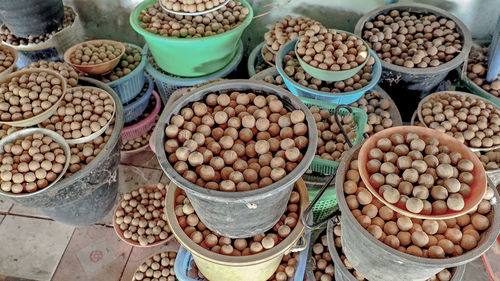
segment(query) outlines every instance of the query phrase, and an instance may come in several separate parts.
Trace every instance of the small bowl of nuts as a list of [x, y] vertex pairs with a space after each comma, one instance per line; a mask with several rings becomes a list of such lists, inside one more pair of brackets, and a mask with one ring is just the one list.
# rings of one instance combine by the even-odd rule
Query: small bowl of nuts
[[305, 71], [315, 78], [325, 81], [333, 82], [347, 79], [353, 76], [362, 69], [367, 62], [369, 57], [369, 48], [366, 42], [354, 34], [345, 31], [325, 28], [319, 24], [314, 24], [303, 36], [298, 39], [295, 45], [295, 51], [300, 64]]
[[467, 147], [454, 138], [450, 136], [428, 128], [412, 126], [400, 126], [384, 130], [367, 139], [359, 151], [359, 173], [368, 191], [387, 206], [396, 212], [412, 218], [429, 219], [445, 219], [458, 217], [470, 211], [480, 203], [486, 191], [487, 184], [485, 170], [476, 155]]
[[116, 208], [113, 219], [113, 226], [116, 233], [122, 241], [130, 245], [138, 247], [152, 247], [164, 244], [172, 237], [170, 228], [168, 225], [164, 211], [166, 188], [164, 184], [160, 183], [156, 185], [149, 185], [136, 189], [129, 193], [124, 194], [122, 199]]
[[140, 265], [134, 274], [132, 281], [148, 280], [174, 281], [178, 280], [176, 277], [174, 269], [177, 257], [177, 251], [164, 251], [156, 254], [147, 259], [144, 263]]
[[111, 72], [118, 64], [126, 49], [123, 43], [111, 40], [92, 40], [77, 44], [68, 49], [64, 54], [64, 60], [78, 70], [85, 73], [93, 75], [102, 75]]
[[13, 133], [0, 139], [0, 159], [2, 164], [0, 168], [0, 194], [10, 196], [29, 196], [34, 193], [48, 189], [59, 181], [65, 173], [69, 165], [70, 159], [70, 149], [68, 143], [58, 134], [49, 130], [37, 128], [27, 128]]
[[0, 79], [13, 72], [16, 67], [16, 65], [18, 57], [16, 50], [9, 46], [1, 44], [0, 47]]

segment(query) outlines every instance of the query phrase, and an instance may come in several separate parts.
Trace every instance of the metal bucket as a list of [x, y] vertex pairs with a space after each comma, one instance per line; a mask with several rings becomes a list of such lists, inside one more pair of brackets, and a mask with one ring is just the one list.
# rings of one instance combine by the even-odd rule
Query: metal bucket
[[[199, 88], [182, 97], [167, 110], [164, 110], [157, 124], [157, 128], [154, 137], [156, 155], [163, 170], [174, 183], [185, 191], [200, 219], [208, 228], [224, 236], [232, 238], [241, 238], [250, 237], [268, 230], [278, 221], [285, 209], [294, 184], [308, 168], [314, 157], [317, 145], [317, 131], [314, 119], [305, 105], [295, 96], [280, 87], [265, 83], [247, 80], [228, 80], [207, 85]], [[302, 160], [294, 170], [279, 181], [265, 187], [254, 190], [239, 192], [228, 192], [211, 190], [197, 185], [190, 182], [177, 173], [169, 162], [164, 148], [165, 136], [164, 129], [173, 115], [178, 113], [185, 106], [195, 101], [200, 100], [208, 94], [223, 91], [251, 91], [277, 95], [283, 103], [285, 107], [297, 109], [301, 109], [305, 114], [308, 128], [308, 146]]]
[[[193, 242], [180, 226], [174, 211], [175, 199], [180, 191], [172, 182], [167, 190], [166, 207], [167, 219], [173, 234], [183, 247], [185, 247], [193, 256], [196, 264], [199, 270], [208, 280], [215, 281], [266, 281], [276, 271], [284, 255], [293, 252], [305, 250], [307, 246], [307, 241], [303, 235], [304, 227], [299, 220], [289, 236], [274, 247], [261, 253], [247, 256], [230, 256], [218, 254], [204, 248]], [[300, 210], [301, 214], [309, 202], [307, 193], [307, 189], [303, 181], [299, 178], [296, 190], [300, 195]], [[297, 244], [300, 239], [304, 240], [298, 246]], [[239, 219], [247, 219], [244, 217], [239, 217]]]
[[[488, 215], [493, 217], [490, 228], [484, 232], [476, 248], [457, 257], [438, 259], [424, 258], [410, 255], [399, 251], [374, 238], [370, 233], [359, 224], [347, 205], [343, 189], [343, 185], [346, 171], [352, 158], [357, 156], [362, 145], [362, 142], [352, 148], [346, 155], [339, 166], [336, 179], [337, 197], [342, 215], [341, 221], [342, 229], [341, 241], [344, 249], [344, 253], [354, 267], [358, 271], [369, 280], [374, 281], [425, 280], [436, 274], [445, 268], [451, 268], [466, 264], [482, 255], [486, 251], [487, 251], [496, 240], [500, 232], [500, 212], [498, 209], [498, 204], [493, 205], [493, 214]], [[494, 187], [495, 198], [500, 198]]]
[[56, 221], [66, 224], [78, 226], [85, 225], [91, 225], [97, 222], [107, 215], [113, 207], [118, 191], [118, 167], [120, 160], [120, 156], [121, 138], [120, 133], [123, 127], [123, 108], [116, 93], [109, 87], [105, 84], [96, 80], [88, 78], [80, 78], [78, 84], [98, 87], [108, 92], [114, 99], [116, 106], [115, 122], [113, 133], [103, 149], [92, 162], [79, 171], [69, 177], [62, 179], [53, 186], [35, 193], [19, 195], [3, 195], [2, 197], [17, 204], [33, 208], [37, 208], [43, 213]]

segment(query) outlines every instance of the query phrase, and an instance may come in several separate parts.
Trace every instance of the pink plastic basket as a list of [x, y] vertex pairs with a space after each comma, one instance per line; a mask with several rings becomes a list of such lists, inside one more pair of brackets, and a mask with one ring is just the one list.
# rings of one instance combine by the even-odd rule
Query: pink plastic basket
[[161, 107], [161, 100], [159, 94], [155, 91], [153, 91], [153, 95], [156, 101], [156, 105], [151, 114], [142, 120], [132, 125], [123, 128], [121, 135], [123, 141], [126, 141], [134, 139], [144, 135], [151, 130], [160, 111]]

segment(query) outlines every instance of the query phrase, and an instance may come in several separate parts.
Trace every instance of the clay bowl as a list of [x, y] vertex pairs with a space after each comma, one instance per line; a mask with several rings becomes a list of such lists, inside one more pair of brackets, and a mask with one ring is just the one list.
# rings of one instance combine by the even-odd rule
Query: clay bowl
[[[96, 75], [102, 75], [111, 72], [119, 63], [121, 58], [125, 52], [125, 46], [123, 43], [111, 40], [106, 40], [100, 39], [102, 40], [93, 40], [80, 43], [73, 46], [67, 50], [64, 54], [64, 61], [72, 66], [79, 71], [83, 72], [87, 74]], [[92, 44], [94, 43], [106, 43], [115, 45], [120, 47], [121, 51], [120, 55], [114, 59], [103, 63], [91, 65], [77, 65], [72, 63], [70, 57], [75, 52], [77, 48], [83, 44]]]

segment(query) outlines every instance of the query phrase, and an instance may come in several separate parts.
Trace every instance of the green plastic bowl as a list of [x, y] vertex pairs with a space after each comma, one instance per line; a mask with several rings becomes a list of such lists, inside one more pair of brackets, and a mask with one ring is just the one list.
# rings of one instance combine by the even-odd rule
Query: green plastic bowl
[[[296, 56], [299, 62], [301, 67], [309, 74], [313, 77], [320, 80], [332, 82], [345, 80], [353, 76], [363, 68], [367, 62], [370, 56], [370, 49], [367, 43], [363, 39], [356, 35], [352, 33], [346, 31], [334, 29], [339, 33], [345, 33], [349, 36], [353, 36], [360, 40], [362, 40], [367, 50], [367, 57], [363, 63], [355, 68], [347, 70], [334, 71], [330, 70], [325, 70], [314, 67], [302, 60], [302, 58], [298, 55]], [[297, 55], [297, 45], [300, 41], [300, 37], [296, 42], [294, 50]]]
[[132, 12], [130, 16], [130, 24], [134, 30], [144, 37], [157, 64], [165, 71], [172, 74], [183, 77], [195, 77], [208, 75], [225, 67], [233, 58], [237, 54], [239, 40], [243, 32], [253, 19], [253, 11], [251, 5], [245, 0], [236, 0], [240, 2], [250, 11], [245, 20], [237, 27], [229, 31], [219, 34], [207, 37], [186, 39], [182, 38], [165, 37], [148, 32], [140, 25], [139, 16], [141, 11], [145, 10], [147, 6], [155, 4], [157, 0], [146, 0], [137, 6]]

